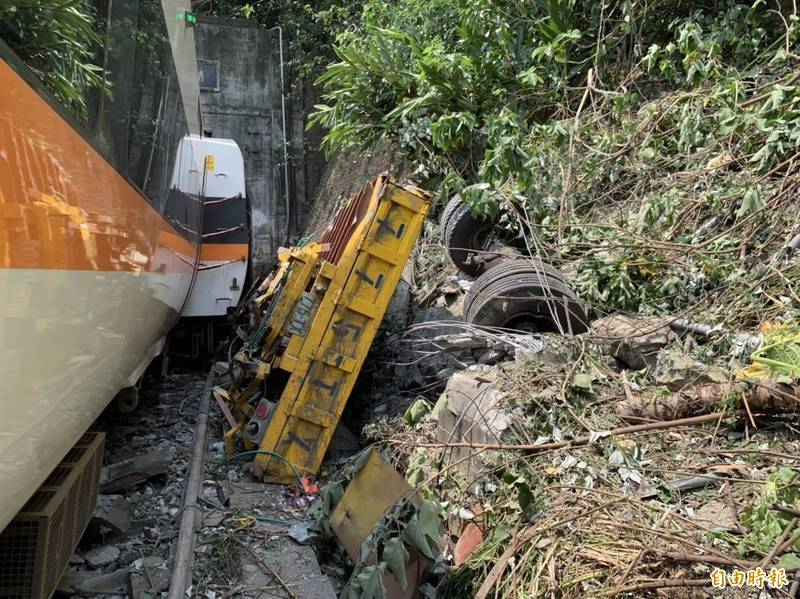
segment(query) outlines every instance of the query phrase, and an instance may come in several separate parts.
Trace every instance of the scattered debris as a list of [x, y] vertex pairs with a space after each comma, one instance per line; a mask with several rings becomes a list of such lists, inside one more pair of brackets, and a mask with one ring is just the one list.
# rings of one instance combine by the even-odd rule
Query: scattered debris
[[484, 540], [483, 530], [474, 523], [470, 522], [466, 526], [453, 550], [453, 562], [455, 566], [462, 566], [466, 561]]
[[713, 365], [709, 366], [676, 350], [662, 351], [658, 354], [655, 372], [655, 382], [666, 387], [672, 391], [678, 391], [691, 385], [700, 385], [712, 383], [727, 383], [730, 379], [730, 375], [726, 374], [721, 368]]
[[[495, 373], [486, 368], [474, 367], [466, 371], [456, 373], [450, 378], [435, 410], [438, 415], [436, 440], [445, 443], [462, 442], [468, 445], [497, 444], [503, 442], [503, 433], [510, 427], [510, 419], [504, 394], [493, 385]], [[482, 460], [490, 461], [494, 456], [485, 452], [478, 456], [473, 456], [473, 451], [468, 447], [453, 447], [444, 458], [447, 464], [452, 464], [467, 475], [477, 476], [485, 466]]]
[[131, 507], [128, 499], [120, 495], [100, 495], [97, 502], [97, 506], [89, 524], [89, 536], [97, 536], [106, 532], [110, 532], [119, 535], [125, 534], [129, 529], [131, 525]]
[[112, 595], [125, 594], [128, 588], [129, 580], [129, 573], [127, 568], [121, 568], [106, 574], [96, 572], [76, 571], [68, 569], [61, 578], [58, 587], [58, 591], [65, 594], [95, 595]]
[[596, 320], [591, 324], [594, 335], [604, 347], [605, 351], [618, 360], [626, 367], [636, 370], [656, 365], [658, 351], [666, 346], [670, 339], [670, 328], [662, 319], [655, 317], [633, 317], [622, 314], [616, 314]]
[[121, 552], [116, 546], [106, 546], [94, 549], [84, 554], [84, 558], [89, 565], [94, 568], [99, 568], [114, 563], [119, 559]]
[[121, 461], [104, 467], [101, 472], [101, 493], [112, 493], [133, 487], [150, 478], [161, 475], [166, 473], [173, 458], [170, 451], [165, 449], [159, 449], [143, 455]]

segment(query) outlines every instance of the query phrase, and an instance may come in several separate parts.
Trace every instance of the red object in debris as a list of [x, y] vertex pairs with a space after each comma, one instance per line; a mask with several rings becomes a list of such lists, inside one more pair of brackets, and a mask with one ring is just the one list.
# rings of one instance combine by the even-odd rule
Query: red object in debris
[[262, 420], [266, 418], [269, 410], [269, 406], [267, 402], [263, 401], [257, 405], [255, 417]]
[[306, 476], [302, 476], [300, 480], [303, 486], [303, 490], [306, 495], [317, 495], [319, 492], [319, 488], [318, 484], [311, 482], [310, 478]]
[[483, 541], [483, 531], [475, 524], [470, 522], [465, 528], [454, 549], [454, 562], [457, 567], [463, 564], [474, 551]]

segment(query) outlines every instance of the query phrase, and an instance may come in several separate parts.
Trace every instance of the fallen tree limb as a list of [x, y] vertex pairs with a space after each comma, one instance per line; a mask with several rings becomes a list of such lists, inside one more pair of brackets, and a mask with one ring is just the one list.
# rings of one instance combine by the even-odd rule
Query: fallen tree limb
[[800, 455], [794, 455], [778, 452], [760, 450], [742, 449], [716, 449], [712, 450], [704, 449], [698, 449], [696, 452], [706, 454], [731, 455], [759, 455], [779, 459], [794, 461], [800, 461]]
[[730, 396], [740, 396], [746, 409], [772, 414], [777, 413], [791, 413], [800, 408], [797, 392], [791, 385], [762, 380], [753, 380], [745, 382], [701, 385], [689, 387], [668, 395], [659, 395], [648, 398], [628, 396], [616, 406], [616, 414], [625, 421], [639, 418], [662, 419], [684, 418], [711, 412]]
[[789, 506], [782, 505], [777, 503], [773, 503], [771, 507], [774, 510], [778, 511], [795, 516], [796, 517], [800, 517], [800, 510], [795, 509]]
[[683, 587], [711, 587], [711, 582], [708, 577], [703, 579], [668, 579], [648, 581], [626, 586], [615, 591], [619, 594], [651, 589]]
[[718, 420], [725, 417], [728, 413], [723, 411], [699, 416], [668, 421], [662, 421], [624, 427], [580, 437], [567, 441], [541, 444], [537, 445], [531, 444], [476, 443], [460, 442], [417, 443], [409, 441], [398, 441], [394, 443], [412, 445], [416, 447], [441, 448], [467, 448], [480, 450], [489, 449], [499, 450], [539, 452], [586, 445], [591, 443], [600, 438], [625, 434], [655, 431], [686, 426], [701, 424]]
[[735, 560], [716, 555], [704, 554], [704, 555], [679, 552], [666, 552], [661, 555], [675, 562], [686, 562], [719, 565], [727, 565], [732, 566], [754, 568], [758, 566], [758, 562]]

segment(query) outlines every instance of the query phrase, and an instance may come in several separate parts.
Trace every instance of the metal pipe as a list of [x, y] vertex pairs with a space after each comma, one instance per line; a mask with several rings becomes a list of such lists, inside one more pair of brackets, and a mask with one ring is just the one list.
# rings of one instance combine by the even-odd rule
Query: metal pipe
[[700, 323], [692, 322], [686, 319], [678, 318], [670, 321], [669, 326], [674, 330], [681, 332], [690, 332], [704, 336], [710, 336], [718, 332], [722, 332], [721, 327]]
[[203, 476], [203, 470], [207, 431], [208, 417], [214, 373], [212, 369], [207, 377], [197, 419], [193, 448], [184, 496], [179, 534], [173, 561], [173, 566], [168, 599], [183, 599], [187, 588], [191, 585], [191, 574], [194, 557], [196, 524], [199, 507], [197, 501], [199, 489]]
[[290, 188], [289, 170], [288, 143], [286, 113], [286, 98], [285, 67], [283, 47], [284, 43], [283, 38], [283, 30], [281, 26], [275, 26], [268, 31], [277, 30], [279, 35], [279, 49], [281, 92], [282, 128], [284, 152], [284, 181], [285, 195], [286, 227], [284, 243], [288, 243], [291, 227]]

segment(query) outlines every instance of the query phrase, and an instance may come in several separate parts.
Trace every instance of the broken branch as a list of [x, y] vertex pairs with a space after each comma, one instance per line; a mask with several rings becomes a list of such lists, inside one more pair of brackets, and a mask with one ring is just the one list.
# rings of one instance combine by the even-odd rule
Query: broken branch
[[[592, 443], [597, 436], [587, 435], [569, 441], [549, 443], [536, 445], [527, 444], [480, 443], [458, 442], [418, 443], [402, 441], [394, 441], [399, 444], [411, 444], [417, 447], [440, 448], [456, 447], [485, 450], [484, 449], [539, 452], [586, 445]], [[714, 421], [725, 416], [727, 412], [717, 412], [709, 414], [688, 418], [623, 427], [608, 431], [602, 436], [612, 436], [642, 432], [648, 432], [693, 425]]]

